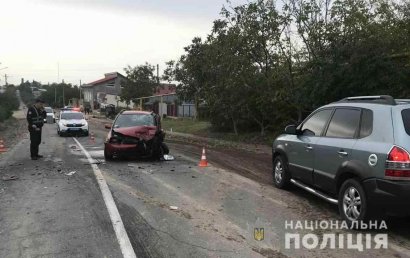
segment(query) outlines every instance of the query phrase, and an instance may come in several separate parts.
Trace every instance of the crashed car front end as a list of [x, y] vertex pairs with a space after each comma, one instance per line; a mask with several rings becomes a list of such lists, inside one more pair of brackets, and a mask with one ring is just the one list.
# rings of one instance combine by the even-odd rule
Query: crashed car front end
[[141, 130], [136, 129], [122, 130], [118, 129], [114, 129], [109, 133], [105, 143], [105, 149], [106, 153], [110, 156], [121, 157], [139, 157], [154, 156], [160, 147], [159, 147], [163, 139], [162, 132], [157, 132], [156, 127], [151, 127], [147, 128], [145, 127]]
[[110, 137], [105, 144], [106, 144], [106, 148], [108, 152], [115, 156], [122, 156], [126, 155], [137, 156], [146, 156], [152, 154], [152, 150], [151, 146], [152, 146], [153, 139], [146, 141], [143, 139], [136, 137], [127, 136], [117, 132], [113, 131], [112, 135]]

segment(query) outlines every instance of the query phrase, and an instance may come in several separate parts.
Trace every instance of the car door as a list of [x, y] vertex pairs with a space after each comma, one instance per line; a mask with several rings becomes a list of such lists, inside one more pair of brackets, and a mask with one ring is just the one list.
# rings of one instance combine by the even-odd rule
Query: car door
[[335, 193], [336, 187], [335, 177], [338, 170], [344, 162], [351, 160], [352, 149], [357, 141], [357, 137], [359, 132], [360, 119], [361, 115], [361, 109], [357, 108], [336, 108], [333, 114], [326, 131], [322, 137], [316, 142], [314, 169], [313, 175], [314, 185], [327, 192]]
[[312, 113], [298, 128], [298, 134], [293, 136], [293, 141], [287, 141], [289, 151], [288, 156], [289, 168], [293, 178], [297, 179], [308, 184], [313, 184], [313, 172], [315, 149], [316, 144], [324, 130], [333, 111], [331, 108], [325, 108]]

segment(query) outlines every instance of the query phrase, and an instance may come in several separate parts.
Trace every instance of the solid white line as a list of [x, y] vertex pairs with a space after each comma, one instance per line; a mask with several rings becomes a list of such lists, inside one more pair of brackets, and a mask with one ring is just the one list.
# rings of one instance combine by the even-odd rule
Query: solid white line
[[92, 164], [93, 160], [90, 154], [86, 150], [80, 143], [77, 139], [73, 138], [76, 142], [87, 158], [93, 170], [101, 191], [104, 200], [110, 216], [111, 221], [119, 243], [123, 257], [128, 258], [132, 258], [136, 257], [136, 256], [126, 231], [120, 215], [110, 191], [106, 182], [100, 170], [96, 164]]

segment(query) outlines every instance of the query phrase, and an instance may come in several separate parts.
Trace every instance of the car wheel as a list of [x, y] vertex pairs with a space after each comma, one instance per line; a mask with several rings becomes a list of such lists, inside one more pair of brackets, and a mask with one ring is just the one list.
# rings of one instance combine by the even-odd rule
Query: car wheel
[[83, 136], [87, 136], [85, 137], [89, 136], [89, 132], [87, 132], [83, 134], [85, 135]]
[[363, 189], [360, 183], [355, 179], [347, 179], [342, 185], [339, 191], [338, 204], [340, 215], [348, 224], [350, 228], [354, 221], [366, 221], [369, 219], [369, 215], [367, 202], [367, 198]]
[[273, 166], [273, 178], [275, 186], [280, 189], [284, 189], [289, 186], [290, 180], [291, 178], [287, 163], [283, 157], [282, 156], [278, 156], [274, 159]]
[[106, 149], [104, 149], [104, 156], [105, 160], [113, 160], [113, 155], [108, 153]]

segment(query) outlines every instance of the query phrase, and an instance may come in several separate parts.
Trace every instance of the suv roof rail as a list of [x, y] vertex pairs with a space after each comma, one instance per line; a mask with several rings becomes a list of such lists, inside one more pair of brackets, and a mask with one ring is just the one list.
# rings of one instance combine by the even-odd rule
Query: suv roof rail
[[396, 103], [399, 104], [410, 104], [410, 99], [395, 99]]
[[377, 96], [366, 96], [348, 97], [343, 99], [338, 102], [351, 102], [370, 103], [374, 103], [392, 105], [397, 105], [397, 103], [395, 99], [392, 96], [388, 95], [381, 95]]

